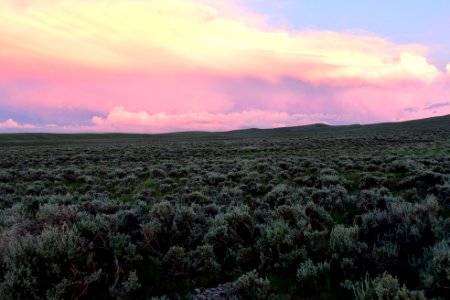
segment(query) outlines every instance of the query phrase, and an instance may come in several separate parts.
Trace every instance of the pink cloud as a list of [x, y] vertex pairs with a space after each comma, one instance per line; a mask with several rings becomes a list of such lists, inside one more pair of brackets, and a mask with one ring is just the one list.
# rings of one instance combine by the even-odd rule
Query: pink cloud
[[3, 122], [0, 122], [0, 130], [3, 129], [31, 129], [36, 128], [36, 126], [31, 124], [20, 124], [13, 120], [13, 119], [10, 118]]
[[196, 112], [180, 114], [168, 114], [164, 113], [150, 114], [144, 111], [138, 112], [131, 112], [127, 111], [122, 107], [114, 107], [105, 118], [96, 116], [92, 118], [93, 126], [88, 126], [83, 128], [84, 130], [101, 131], [140, 132], [155, 133], [169, 131], [187, 131], [191, 130], [218, 131], [231, 130], [239, 128], [268, 128], [301, 125], [321, 122], [325, 118], [338, 118], [338, 116], [332, 115], [319, 115], [291, 114], [284, 112], [279, 112], [255, 110], [227, 113], [218, 113]]
[[[53, 80], [30, 84], [25, 88], [16, 88], [8, 92], [9, 104], [5, 100], [4, 105], [14, 107], [20, 103], [20, 110], [27, 114], [43, 118], [45, 124], [55, 122], [51, 115], [65, 115], [81, 109], [91, 113], [90, 117], [85, 113], [80, 123], [89, 123], [93, 115], [105, 120], [101, 131], [129, 131], [133, 128], [130, 124], [140, 124], [141, 116], [147, 121], [152, 120], [151, 126], [136, 126], [136, 130], [154, 132], [160, 131], [217, 129], [222, 130], [244, 127], [269, 127], [278, 124], [300, 125], [305, 124], [304, 120], [317, 121], [327, 121], [334, 124], [353, 123], [367, 123], [385, 121], [403, 120], [449, 113], [444, 106], [434, 111], [422, 109], [433, 104], [449, 101], [450, 87], [447, 81], [406, 83], [394, 85], [365, 84], [345, 86], [314, 84], [289, 78], [273, 82], [250, 78], [237, 79], [224, 77], [184, 76], [151, 78], [136, 76], [121, 76], [107, 79], [102, 82], [94, 80]], [[132, 113], [129, 117], [136, 117], [136, 122], [123, 123], [123, 114], [121, 123], [112, 118], [117, 112], [114, 107], [123, 107], [123, 111]], [[209, 114], [211, 122], [223, 115], [227, 115], [228, 125], [224, 122], [209, 126], [203, 125], [204, 114]], [[250, 122], [244, 118], [241, 123], [237, 120], [238, 116], [243, 117], [243, 112], [262, 111], [266, 114], [254, 114], [254, 121], [260, 117], [260, 123]], [[414, 113], [404, 110], [414, 106], [418, 111]], [[277, 117], [276, 121], [271, 121], [268, 116]], [[316, 116], [330, 116], [322, 120]], [[303, 118], [291, 118], [292, 114]], [[160, 121], [156, 116], [164, 116]], [[77, 123], [68, 123], [69, 127]], [[279, 120], [284, 116], [286, 121]], [[95, 122], [96, 127], [102, 125]]]

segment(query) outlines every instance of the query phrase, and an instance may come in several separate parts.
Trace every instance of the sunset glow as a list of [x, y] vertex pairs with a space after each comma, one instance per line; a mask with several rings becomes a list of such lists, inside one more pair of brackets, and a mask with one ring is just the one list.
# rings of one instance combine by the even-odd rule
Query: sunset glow
[[0, 1], [0, 131], [109, 132], [163, 132], [193, 130], [230, 130], [239, 128], [292, 126], [320, 122], [333, 124], [366, 123], [403, 120], [450, 114], [450, 64], [439, 66], [430, 61], [433, 45], [421, 42], [399, 43], [376, 33], [367, 33], [364, 29], [343, 31], [333, 29], [295, 28], [269, 23], [261, 12], [254, 12], [241, 1], [230, 1], [228, 5], [216, 1], [172, 0], [51, 0], [47, 1]]

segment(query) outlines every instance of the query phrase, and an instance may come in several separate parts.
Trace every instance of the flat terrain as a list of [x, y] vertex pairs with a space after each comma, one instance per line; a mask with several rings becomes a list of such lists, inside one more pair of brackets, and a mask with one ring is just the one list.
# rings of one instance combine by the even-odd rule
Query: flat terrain
[[331, 126], [320, 124], [307, 126], [262, 130], [251, 129], [220, 133], [191, 132], [161, 135], [103, 134], [0, 134], [0, 299], [167, 299], [200, 299], [206, 296], [227, 299], [352, 299], [445, 299], [450, 287], [450, 116], [408, 122], [369, 125]]

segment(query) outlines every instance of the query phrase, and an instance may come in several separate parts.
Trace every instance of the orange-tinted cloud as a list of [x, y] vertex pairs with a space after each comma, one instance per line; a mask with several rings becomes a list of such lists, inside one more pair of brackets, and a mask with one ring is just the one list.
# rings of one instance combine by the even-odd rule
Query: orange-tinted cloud
[[63, 0], [59, 1], [34, 1], [25, 6], [16, 7], [5, 4], [0, 12], [0, 19], [9, 26], [0, 27], [0, 38], [1, 42], [0, 59], [20, 64], [26, 63], [32, 70], [37, 66], [59, 67], [58, 71], [73, 68], [83, 68], [113, 72], [125, 72], [134, 71], [160, 73], [210, 72], [235, 76], [256, 76], [273, 80], [287, 76], [303, 80], [314, 81], [361, 80], [365, 81], [432, 80], [440, 76], [441, 72], [426, 60], [426, 47], [422, 45], [408, 45], [396, 44], [379, 37], [322, 31], [308, 31], [290, 32], [278, 29], [251, 27], [239, 18], [221, 15], [215, 8], [199, 2], [186, 0], [162, 0], [144, 1], [132, 0], [98, 1]]

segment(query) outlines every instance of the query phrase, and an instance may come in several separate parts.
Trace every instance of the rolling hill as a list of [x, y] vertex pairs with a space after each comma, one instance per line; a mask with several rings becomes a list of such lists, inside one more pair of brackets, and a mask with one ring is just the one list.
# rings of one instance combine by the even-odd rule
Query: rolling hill
[[333, 126], [325, 124], [315, 124], [289, 127], [285, 127], [266, 129], [253, 128], [236, 130], [223, 132], [210, 132], [196, 131], [159, 134], [108, 133], [76, 133], [72, 134], [50, 133], [10, 133], [0, 134], [0, 146], [10, 145], [33, 144], [72, 143], [82, 142], [95, 143], [112, 142], [147, 141], [163, 140], [208, 139], [261, 138], [290, 136], [299, 138], [304, 137], [327, 137], [386, 135], [419, 134], [437, 132], [450, 132], [450, 115], [402, 122], [382, 123], [362, 125], [358, 124]]

